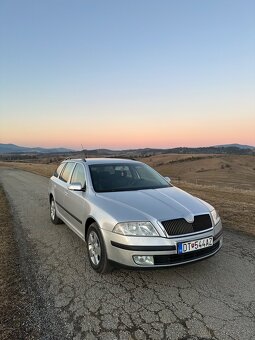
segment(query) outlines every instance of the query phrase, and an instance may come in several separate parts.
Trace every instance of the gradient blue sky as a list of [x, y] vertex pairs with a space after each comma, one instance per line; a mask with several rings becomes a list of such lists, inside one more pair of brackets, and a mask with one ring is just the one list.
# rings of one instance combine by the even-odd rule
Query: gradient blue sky
[[235, 142], [255, 145], [255, 1], [217, 0], [186, 0], [174, 1], [168, 0], [76, 1], [54, 0], [48, 1], [0, 0], [0, 37], [1, 41], [0, 66], [0, 142], [31, 146], [61, 146], [80, 148], [80, 143], [89, 148], [105, 148], [202, 146]]

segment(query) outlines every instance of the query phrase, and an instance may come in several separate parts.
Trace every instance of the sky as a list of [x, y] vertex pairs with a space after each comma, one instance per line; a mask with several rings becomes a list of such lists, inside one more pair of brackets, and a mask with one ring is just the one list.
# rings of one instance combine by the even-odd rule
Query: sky
[[82, 144], [85, 149], [102, 148], [122, 149], [147, 147], [168, 148], [179, 146], [205, 146], [232, 143], [255, 145], [255, 0], [241, 0], [43, 0], [0, 0], [0, 143], [12, 143], [24, 146], [61, 147], [80, 149]]

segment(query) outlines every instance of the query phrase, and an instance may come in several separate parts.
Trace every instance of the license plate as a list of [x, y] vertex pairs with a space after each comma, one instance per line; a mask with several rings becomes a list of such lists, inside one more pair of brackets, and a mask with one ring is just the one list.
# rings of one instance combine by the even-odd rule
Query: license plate
[[194, 251], [212, 246], [213, 244], [213, 237], [207, 237], [209, 238], [205, 238], [182, 243], [178, 243], [178, 253], [180, 254]]

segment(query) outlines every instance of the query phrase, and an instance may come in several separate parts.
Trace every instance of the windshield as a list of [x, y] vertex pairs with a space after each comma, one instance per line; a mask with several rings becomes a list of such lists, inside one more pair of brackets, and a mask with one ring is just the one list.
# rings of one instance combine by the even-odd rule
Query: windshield
[[112, 164], [95, 164], [89, 166], [93, 187], [96, 192], [103, 192], [126, 191], [137, 190], [162, 188], [171, 187], [171, 185], [158, 173], [150, 167], [145, 164], [141, 163], [114, 163]]

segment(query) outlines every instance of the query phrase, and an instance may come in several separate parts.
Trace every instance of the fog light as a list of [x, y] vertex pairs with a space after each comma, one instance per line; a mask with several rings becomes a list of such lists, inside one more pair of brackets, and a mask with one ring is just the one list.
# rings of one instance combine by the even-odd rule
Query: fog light
[[139, 256], [133, 256], [133, 259], [136, 264], [141, 265], [145, 265], [143, 266], [149, 265], [147, 266], [152, 265], [154, 265], [154, 261], [153, 256], [143, 256], [137, 255]]

